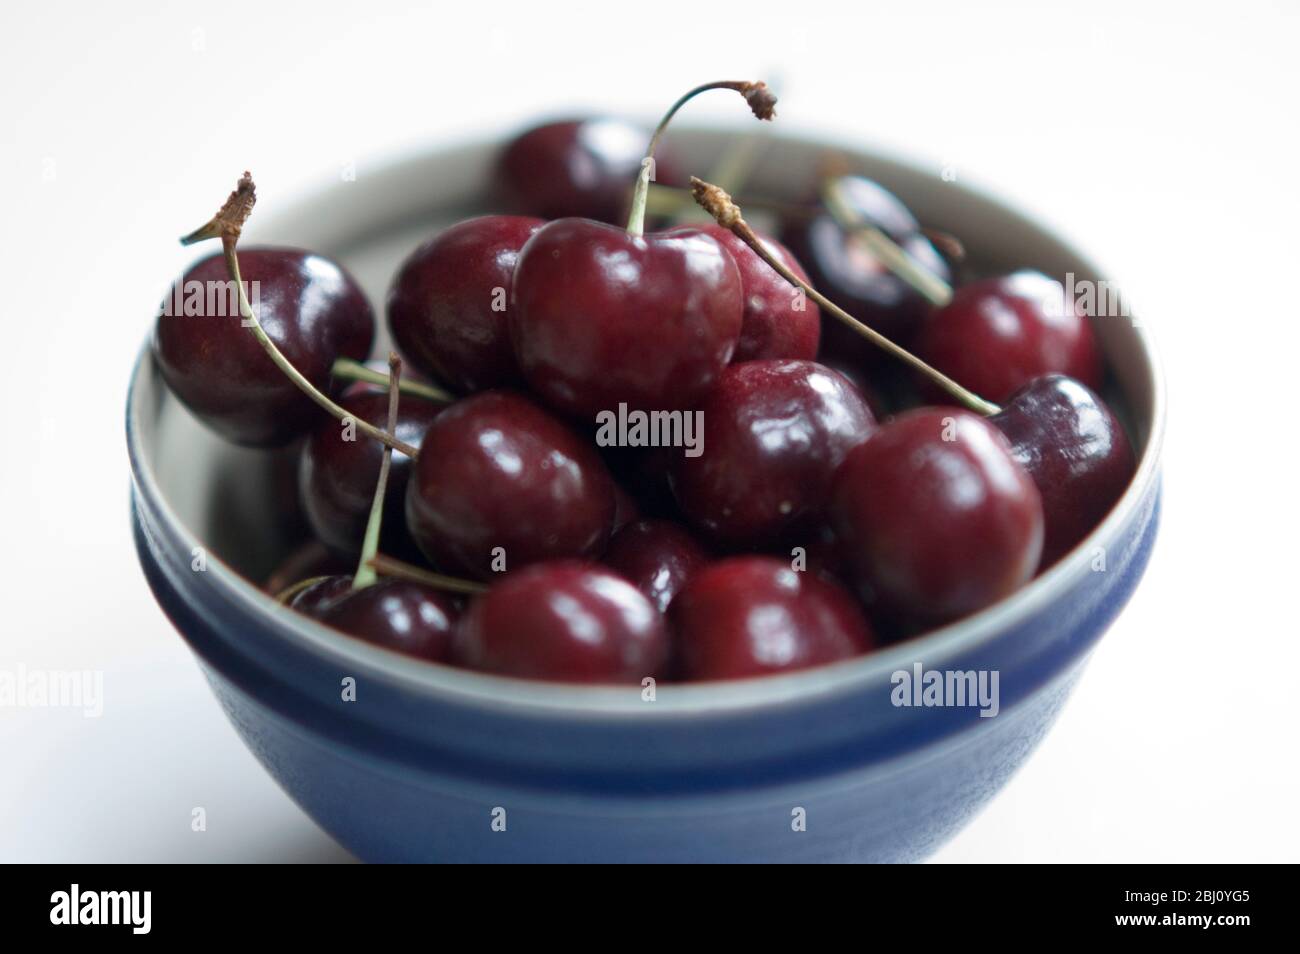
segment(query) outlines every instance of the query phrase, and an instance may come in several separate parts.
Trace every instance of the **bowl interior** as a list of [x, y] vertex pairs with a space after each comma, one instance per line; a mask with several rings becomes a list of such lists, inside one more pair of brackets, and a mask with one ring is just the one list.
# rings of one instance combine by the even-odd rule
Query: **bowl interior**
[[[269, 453], [231, 446], [204, 428], [167, 392], [146, 354], [137, 370], [128, 414], [133, 417], [138, 464], [179, 522], [222, 565], [257, 586], [303, 534], [303, 524], [285, 506], [295, 479], [296, 447]], [[428, 153], [335, 185], [284, 211], [261, 208], [247, 231], [247, 243], [280, 243], [312, 248], [338, 259], [356, 276], [375, 306], [380, 331], [376, 354], [387, 353], [382, 307], [391, 276], [406, 255], [438, 229], [468, 215], [487, 213], [488, 175], [497, 143], [478, 143]], [[745, 191], [776, 198], [801, 199], [811, 191], [829, 148], [842, 157], [849, 169], [876, 179], [906, 202], [924, 224], [962, 237], [977, 273], [1032, 266], [1062, 280], [1101, 282], [1107, 277], [1066, 243], [1006, 205], [961, 184], [945, 182], [936, 171], [848, 148], [765, 135], [764, 146]], [[1141, 458], [1137, 478], [1110, 518], [1067, 559], [997, 606], [912, 642], [968, 639], [1050, 597], [1051, 590], [1084, 570], [1093, 541], [1104, 538], [1154, 481], [1162, 415], [1162, 383], [1149, 338], [1136, 317], [1093, 318], [1110, 370], [1106, 397], [1126, 423]], [[674, 144], [689, 170], [706, 175], [735, 133], [674, 130]], [[893, 664], [879, 653], [828, 668], [848, 671]], [[443, 669], [394, 657], [395, 664], [427, 670]], [[302, 625], [325, 631], [327, 639], [348, 639], [304, 619]], [[746, 214], [761, 229], [762, 217]]]

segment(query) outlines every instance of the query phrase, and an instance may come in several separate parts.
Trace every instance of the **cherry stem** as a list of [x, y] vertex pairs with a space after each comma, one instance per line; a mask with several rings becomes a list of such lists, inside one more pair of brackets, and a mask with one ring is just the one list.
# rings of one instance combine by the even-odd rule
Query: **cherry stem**
[[236, 247], [242, 228], [255, 203], [255, 188], [249, 173], [245, 172], [227, 201], [214, 217], [198, 229], [180, 239], [182, 245], [190, 245], [211, 238], [220, 237], [228, 273], [236, 288], [241, 318], [270, 358], [299, 389], [330, 414], [345, 423], [351, 422], [366, 435], [415, 459], [417, 452], [416, 448], [352, 415], [323, 393], [296, 369], [264, 331], [249, 302], [241, 276]]
[[[370, 562], [378, 550], [384, 507], [384, 500], [390, 471], [393, 450], [391, 446], [384, 446], [382, 454], [380, 469], [365, 530], [359, 562], [353, 577], [352, 590], [359, 590], [375, 583], [377, 578], [375, 571]], [[386, 424], [388, 433], [395, 433], [397, 425], [402, 362], [396, 353], [390, 351], [387, 420]]]
[[[345, 380], [358, 381], [377, 385], [387, 389], [389, 385], [389, 376], [352, 359], [341, 357], [335, 360], [331, 370], [332, 376]], [[457, 398], [453, 395], [431, 384], [402, 378], [397, 386], [403, 395], [416, 397], [443, 404], [451, 403]]]
[[319, 575], [300, 580], [279, 591], [275, 596], [275, 601], [283, 605], [287, 605], [300, 593], [312, 586], [329, 578], [324, 575]]
[[947, 305], [952, 300], [953, 292], [951, 286], [930, 271], [882, 230], [866, 221], [848, 204], [843, 195], [841, 182], [837, 177], [825, 180], [822, 189], [823, 203], [837, 224], [863, 242], [871, 253], [892, 272], [934, 305], [940, 307]]
[[369, 564], [379, 575], [412, 581], [437, 589], [466, 594], [476, 594], [484, 592], [488, 589], [487, 585], [442, 574], [401, 561], [381, 553], [377, 553], [369, 560]]
[[699, 86], [682, 95], [664, 115], [652, 136], [638, 174], [626, 231], [637, 237], [643, 236], [649, 187], [654, 171], [654, 154], [660, 140], [675, 114], [688, 102], [696, 96], [709, 90], [724, 89], [734, 90], [744, 96], [755, 116], [763, 120], [771, 120], [775, 115], [774, 110], [776, 99], [763, 82], [733, 81], [717, 81]]
[[729, 230], [748, 245], [753, 251], [784, 278], [853, 330], [876, 345], [924, 374], [965, 407], [984, 416], [989, 416], [1001, 410], [998, 406], [974, 394], [881, 334], [855, 318], [820, 293], [772, 255], [754, 233], [742, 216], [741, 209], [722, 189], [692, 176], [692, 190], [696, 200], [720, 225]]

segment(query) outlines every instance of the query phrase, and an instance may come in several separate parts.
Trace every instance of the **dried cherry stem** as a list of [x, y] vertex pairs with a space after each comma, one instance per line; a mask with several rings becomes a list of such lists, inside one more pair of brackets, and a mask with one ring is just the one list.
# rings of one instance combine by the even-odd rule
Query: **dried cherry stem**
[[934, 274], [879, 228], [865, 221], [844, 199], [839, 178], [830, 178], [824, 181], [821, 192], [826, 209], [840, 226], [864, 243], [870, 252], [892, 272], [934, 305], [941, 307], [951, 302], [953, 292], [951, 286]]
[[488, 589], [486, 584], [462, 579], [442, 574], [398, 560], [378, 552], [369, 560], [369, 564], [379, 575], [412, 581], [437, 589], [466, 594], [476, 594], [484, 592]]
[[210, 221], [180, 240], [182, 245], [189, 245], [211, 238], [220, 237], [228, 273], [236, 288], [241, 318], [270, 358], [293, 383], [317, 404], [342, 422], [354, 422], [357, 429], [389, 447], [401, 451], [414, 459], [418, 452], [414, 447], [352, 415], [322, 392], [297, 370], [264, 331], [248, 300], [240, 270], [236, 248], [242, 229], [255, 203], [255, 187], [250, 174], [245, 172], [224, 205]]
[[730, 230], [792, 285], [801, 289], [818, 304], [860, 335], [925, 375], [966, 408], [985, 416], [997, 413], [1001, 408], [966, 389], [878, 332], [856, 319], [816, 290], [771, 254], [744, 220], [741, 210], [726, 192], [713, 185], [692, 176], [692, 189], [695, 199], [722, 226]]
[[[357, 590], [376, 583], [377, 576], [370, 562], [378, 550], [384, 507], [384, 500], [390, 471], [393, 450], [391, 446], [384, 446], [379, 473], [364, 534], [360, 557], [353, 578], [352, 589]], [[388, 402], [386, 426], [389, 433], [395, 433], [397, 425], [402, 362], [395, 352], [389, 354]]]
[[659, 142], [672, 119], [682, 106], [701, 93], [716, 89], [726, 89], [738, 92], [745, 98], [755, 116], [761, 120], [771, 120], [775, 115], [776, 98], [763, 82], [733, 81], [717, 81], [696, 87], [679, 98], [664, 115], [652, 136], [639, 172], [633, 196], [627, 229], [630, 234], [638, 237], [644, 234], [644, 226], [649, 188], [654, 169], [654, 154]]
[[[332, 376], [345, 380], [365, 382], [387, 388], [389, 384], [389, 376], [352, 359], [341, 357], [335, 360], [331, 370]], [[400, 391], [403, 395], [417, 397], [439, 403], [446, 404], [456, 400], [455, 396], [433, 385], [403, 378], [398, 385]]]

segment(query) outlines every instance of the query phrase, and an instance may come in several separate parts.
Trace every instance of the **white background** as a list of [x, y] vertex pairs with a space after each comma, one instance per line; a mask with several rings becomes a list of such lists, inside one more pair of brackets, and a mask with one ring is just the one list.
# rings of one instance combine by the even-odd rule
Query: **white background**
[[[1120, 280], [1155, 333], [1171, 380], [1164, 527], [1144, 585], [1101, 646], [1059, 724], [1020, 775], [937, 859], [948, 861], [1299, 860], [1297, 738], [1300, 655], [1296, 618], [1297, 268], [1300, 227], [1300, 3], [1199, 4], [787, 3], [463, 3], [367, 3], [53, 3], [0, 5], [0, 253], [5, 294], [0, 329], [3, 395], [0, 668], [103, 669], [107, 699], [102, 719], [62, 710], [0, 709], [0, 860], [339, 859], [347, 857], [284, 797], [239, 743], [145, 586], [129, 542], [122, 408], [129, 367], [168, 279], [190, 258], [175, 237], [207, 216], [243, 168], [256, 170], [262, 207], [281, 205], [354, 162], [358, 169], [445, 139], [511, 128], [538, 114], [580, 107], [651, 117], [692, 84], [718, 78], [779, 80], [783, 129], [831, 133], [908, 154], [1011, 198], [1077, 241]], [[691, 122], [736, 118], [731, 102], [707, 98], [691, 106]], [[190, 832], [191, 807], [207, 808], [208, 832]]]

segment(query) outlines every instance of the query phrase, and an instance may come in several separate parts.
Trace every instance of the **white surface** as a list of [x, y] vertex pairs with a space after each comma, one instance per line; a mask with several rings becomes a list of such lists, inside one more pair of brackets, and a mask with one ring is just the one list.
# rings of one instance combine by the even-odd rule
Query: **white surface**
[[[1145, 583], [1101, 647], [1057, 727], [1019, 776], [937, 861], [1300, 860], [1296, 681], [1300, 659], [1295, 607], [1297, 304], [1293, 289], [1300, 204], [1295, 93], [1300, 89], [1300, 5], [1276, 4], [1084, 4], [1047, 11], [1042, 4], [783, 4], [761, 19], [758, 5], [659, 3], [643, 25], [607, 3], [462, 5], [161, 3], [0, 5], [0, 169], [5, 187], [0, 246], [5, 289], [3, 622], [0, 626], [0, 668], [103, 670], [104, 715], [90, 720], [71, 710], [0, 708], [0, 740], [9, 779], [0, 789], [0, 860], [338, 859], [345, 856], [275, 788], [230, 730], [186, 650], [150, 598], [130, 547], [121, 414], [129, 366], [168, 279], [191, 257], [174, 239], [208, 215], [241, 169], [256, 170], [262, 207], [273, 207], [354, 162], [357, 171], [407, 149], [579, 106], [654, 115], [682, 90], [708, 78], [766, 78], [780, 83], [782, 126], [874, 142], [948, 166], [1034, 210], [1110, 267], [1157, 334], [1171, 382], [1164, 527]], [[692, 120], [735, 114], [722, 96], [691, 105]], [[208, 831], [190, 831], [193, 807], [206, 808]]]

